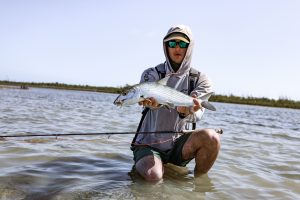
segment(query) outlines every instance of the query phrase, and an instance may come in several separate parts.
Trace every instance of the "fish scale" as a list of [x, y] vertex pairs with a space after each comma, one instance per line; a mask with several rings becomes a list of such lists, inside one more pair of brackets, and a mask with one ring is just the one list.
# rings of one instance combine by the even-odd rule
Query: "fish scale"
[[193, 98], [183, 93], [164, 85], [160, 85], [159, 83], [153, 83], [151, 84], [147, 84], [141, 85], [141, 89], [145, 91], [141, 93], [147, 93], [146, 90], [149, 91], [153, 91], [152, 93], [148, 92], [149, 98], [152, 95], [157, 97], [157, 99], [160, 99], [165, 102], [169, 102], [168, 100], [173, 103], [177, 105], [184, 106], [190, 106], [194, 105], [193, 100]]

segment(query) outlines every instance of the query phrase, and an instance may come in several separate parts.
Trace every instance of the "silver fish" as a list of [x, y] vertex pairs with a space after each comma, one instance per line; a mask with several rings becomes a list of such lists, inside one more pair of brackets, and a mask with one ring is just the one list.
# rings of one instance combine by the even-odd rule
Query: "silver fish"
[[[166, 77], [156, 82], [145, 82], [134, 86], [128, 90], [122, 93], [115, 99], [114, 104], [118, 106], [135, 104], [148, 98], [153, 97], [158, 103], [163, 105], [169, 108], [174, 108], [177, 106], [193, 106], [194, 104], [193, 97], [189, 96], [170, 87], [166, 85], [169, 78], [170, 77]], [[213, 111], [216, 111], [216, 109], [213, 105], [208, 102], [209, 97], [214, 93], [212, 92], [204, 95], [198, 98], [202, 107], [206, 108]]]

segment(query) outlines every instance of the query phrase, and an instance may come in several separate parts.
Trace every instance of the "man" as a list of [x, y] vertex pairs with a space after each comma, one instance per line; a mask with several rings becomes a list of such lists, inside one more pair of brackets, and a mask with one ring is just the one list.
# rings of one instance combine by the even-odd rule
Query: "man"
[[168, 163], [172, 163], [179, 166], [184, 166], [191, 160], [195, 158], [195, 164], [194, 173], [196, 177], [208, 172], [216, 159], [220, 148], [220, 139], [218, 133], [211, 129], [197, 130], [190, 134], [186, 134], [181, 136], [175, 133], [165, 133], [162, 131], [179, 131], [187, 128], [186, 120], [196, 117], [201, 118], [204, 110], [196, 98], [212, 91], [211, 84], [207, 77], [200, 72], [196, 85], [190, 94], [188, 90], [192, 87], [190, 83], [191, 58], [194, 45], [191, 31], [188, 26], [180, 25], [170, 28], [163, 40], [163, 47], [166, 61], [155, 68], [150, 68], [144, 71], [141, 78], [141, 82], [150, 81], [156, 81], [162, 78], [161, 74], [166, 74], [169, 78], [167, 85], [189, 95], [194, 96], [194, 106], [190, 107], [178, 107], [175, 109], [169, 109], [161, 106], [156, 102], [155, 98], [151, 98], [139, 103], [139, 104], [149, 108], [144, 113], [137, 132], [153, 132], [148, 134], [137, 134], [133, 141], [132, 146], [134, 152], [135, 167], [138, 173], [148, 181], [157, 181], [163, 179], [164, 168], [163, 164]]

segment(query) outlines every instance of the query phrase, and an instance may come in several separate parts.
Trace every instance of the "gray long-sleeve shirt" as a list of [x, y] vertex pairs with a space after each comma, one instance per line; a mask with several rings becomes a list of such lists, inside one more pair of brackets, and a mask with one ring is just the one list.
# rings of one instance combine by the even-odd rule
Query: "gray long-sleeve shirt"
[[[166, 37], [171, 34], [175, 32], [179, 32], [184, 34], [189, 37], [190, 41], [185, 57], [179, 69], [175, 75], [170, 63], [165, 44], [163, 44], [166, 59], [165, 63], [160, 64], [160, 67], [164, 67], [166, 74], [172, 74], [169, 79], [167, 85], [173, 88], [186, 94], [188, 94], [189, 88], [189, 72], [191, 68], [190, 64], [191, 62], [191, 56], [194, 44], [191, 31], [188, 27], [181, 25], [170, 28], [166, 36]], [[172, 131], [179, 131], [185, 129], [185, 124], [181, 122], [178, 114], [176, 109], [168, 109], [162, 106], [161, 108], [153, 110], [150, 109], [147, 113], [143, 121], [139, 132], [149, 132]], [[166, 151], [172, 148], [174, 141], [179, 135], [175, 133], [166, 134], [168, 133], [153, 133], [151, 134], [138, 134], [136, 139], [135, 144], [142, 144], [151, 146], [161, 150], [162, 151]], [[204, 73], [200, 73], [199, 79], [195, 88], [189, 95], [193, 95], [194, 94], [198, 97], [210, 92], [212, 92], [212, 85], [210, 81]], [[159, 75], [154, 68], [150, 68], [145, 70], [142, 74], [140, 83], [150, 81], [150, 82], [159, 80]], [[198, 113], [198, 118], [202, 116], [204, 110], [203, 108], [202, 113]]]

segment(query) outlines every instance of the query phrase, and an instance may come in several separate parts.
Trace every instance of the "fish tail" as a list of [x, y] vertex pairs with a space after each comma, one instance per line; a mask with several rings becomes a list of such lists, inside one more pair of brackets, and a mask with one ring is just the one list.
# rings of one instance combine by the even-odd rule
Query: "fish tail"
[[201, 104], [201, 106], [207, 109], [214, 111], [216, 111], [216, 109], [212, 104], [207, 101], [202, 101]]

